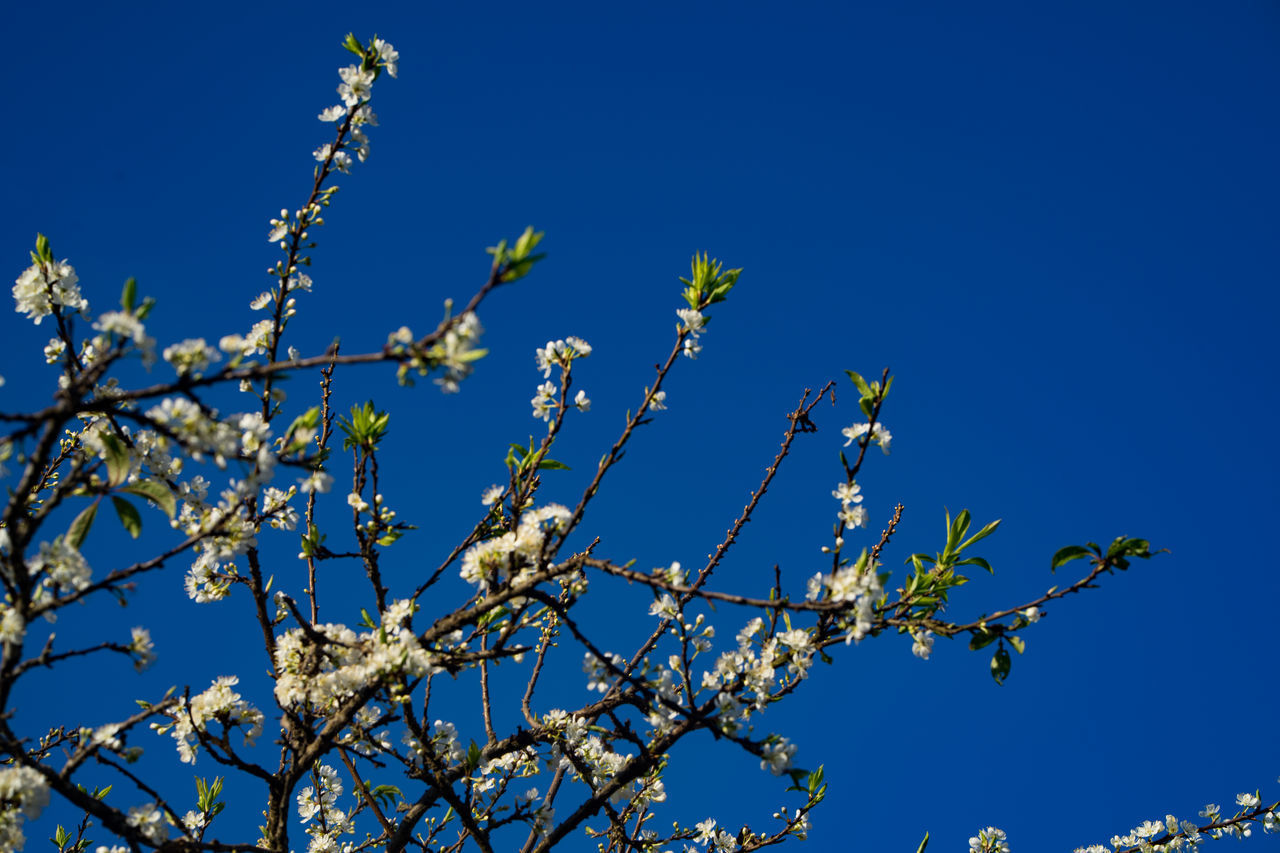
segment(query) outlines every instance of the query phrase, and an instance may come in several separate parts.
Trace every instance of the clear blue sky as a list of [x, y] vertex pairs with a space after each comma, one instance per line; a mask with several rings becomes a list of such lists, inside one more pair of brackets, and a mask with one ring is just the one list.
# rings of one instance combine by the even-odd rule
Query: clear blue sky
[[[364, 4], [105, 4], [20, 5], [8, 10], [8, 131], [0, 142], [7, 202], [0, 210], [0, 246], [15, 277], [38, 229], [78, 268], [87, 297], [105, 307], [129, 274], [160, 301], [150, 329], [165, 342], [244, 331], [275, 251], [264, 239], [269, 216], [306, 198], [314, 148], [328, 137], [314, 114], [333, 102], [343, 34], [383, 35], [402, 52], [400, 80], [378, 82], [371, 159], [342, 184], [293, 333], [305, 353], [342, 334], [346, 351], [374, 349], [401, 323], [429, 329], [447, 296], [465, 300], [487, 270], [483, 248], [534, 223], [550, 256], [529, 280], [497, 294], [482, 313], [492, 353], [457, 397], [396, 388], [387, 369], [339, 374], [343, 402], [374, 398], [393, 412], [389, 494], [430, 564], [474, 519], [480, 490], [499, 479], [505, 444], [533, 434], [534, 346], [575, 334], [596, 346], [580, 377], [595, 406], [571, 426], [558, 453], [576, 470], [547, 477], [547, 498], [572, 498], [669, 345], [689, 254], [704, 249], [745, 271], [729, 303], [716, 309], [700, 360], [678, 365], [665, 411], [643, 433], [585, 525], [607, 554], [648, 566], [696, 562], [714, 546], [771, 459], [799, 393], [851, 369], [899, 376], [883, 418], [895, 435], [892, 457], [873, 456], [861, 479], [876, 531], [899, 500], [907, 511], [887, 561], [940, 548], [943, 507], [1005, 522], [981, 550], [998, 571], [965, 587], [951, 611], [960, 619], [1033, 597], [1055, 583], [1048, 558], [1061, 545], [1137, 534], [1172, 552], [1049, 610], [1003, 688], [986, 676], [987, 656], [941, 640], [927, 664], [889, 635], [844, 652], [767, 721], [799, 742], [798, 765], [825, 763], [831, 788], [808, 849], [912, 850], [927, 828], [938, 851], [960, 849], [979, 826], [1005, 827], [1019, 852], [1072, 849], [1173, 811], [1181, 817], [1259, 786], [1275, 795], [1280, 752], [1274, 737], [1277, 574], [1272, 556], [1280, 472], [1275, 448], [1280, 174], [1280, 8], [1270, 2], [923, 4]], [[775, 561], [795, 583], [815, 571], [834, 516], [840, 430], [855, 419], [856, 395], [846, 381], [838, 409], [823, 407], [715, 586], [763, 592]], [[158, 577], [118, 621], [151, 625], [161, 653], [157, 679], [195, 683], [232, 671], [257, 679], [265, 666], [232, 602], [215, 611], [185, 601], [178, 568]], [[791, 801], [754, 762], [720, 747], [689, 750], [668, 783], [676, 817], [734, 825]], [[11, 314], [0, 320], [0, 407], [45, 399], [39, 350], [48, 334]], [[148, 681], [87, 669], [75, 712], [115, 720]], [[650, 624], [641, 599], [601, 588], [593, 613], [633, 634]], [[51, 681], [21, 712], [65, 723], [74, 687]], [[565, 649], [567, 703], [586, 698], [571, 649]], [[183, 650], [198, 630], [218, 638], [197, 660]], [[723, 607], [712, 617], [729, 637], [746, 617]], [[408, 584], [422, 568], [406, 548], [394, 572]], [[1248, 849], [1276, 849], [1275, 838], [1254, 837]], [[138, 740], [169, 759], [169, 742]], [[311, 385], [291, 383], [300, 407]]]

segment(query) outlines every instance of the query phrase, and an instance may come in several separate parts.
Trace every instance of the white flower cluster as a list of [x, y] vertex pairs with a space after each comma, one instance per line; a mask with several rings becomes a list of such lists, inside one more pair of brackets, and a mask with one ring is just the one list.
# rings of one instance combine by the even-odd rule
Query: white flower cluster
[[[416, 678], [433, 671], [432, 656], [420, 643], [408, 624], [414, 605], [408, 599], [393, 602], [382, 615], [381, 627], [359, 634], [342, 625], [332, 624], [317, 625], [311, 630], [291, 629], [278, 638], [275, 658], [278, 677], [275, 689], [276, 698], [282, 707], [302, 707], [321, 714], [359, 690], [397, 675]], [[318, 643], [311, 638], [315, 634], [323, 635], [324, 641]]]
[[297, 493], [297, 487], [291, 486], [286, 491], [270, 485], [265, 489], [260, 502], [261, 512], [264, 516], [269, 518], [269, 525], [274, 529], [280, 529], [291, 531], [295, 529], [299, 516], [297, 510], [288, 503]]
[[[583, 781], [594, 790], [598, 791], [612, 780], [634, 756], [617, 752], [597, 736], [588, 734], [575, 740], [570, 740], [570, 733], [566, 730], [566, 737], [559, 747], [566, 756], [562, 765], [569, 764], [573, 778]], [[636, 780], [620, 787], [611, 797], [612, 802], [617, 803], [630, 797], [641, 781]], [[659, 781], [648, 795], [649, 801], [660, 801], [666, 798]], [[568, 760], [567, 755], [572, 755], [577, 764]]]
[[677, 331], [687, 331], [687, 336], [684, 340], [682, 352], [685, 356], [696, 359], [698, 354], [703, 349], [699, 342], [700, 336], [704, 330], [706, 319], [700, 311], [692, 308], [681, 308], [676, 310], [682, 324]]
[[[229, 594], [231, 577], [237, 574], [236, 566], [228, 561], [256, 545], [258, 528], [245, 506], [245, 492], [252, 484], [246, 481], [232, 481], [231, 487], [222, 491], [218, 505], [211, 507], [199, 501], [194, 493], [188, 493], [178, 520], [181, 527], [191, 536], [205, 533], [198, 546], [200, 552], [186, 576], [185, 588], [189, 597], [199, 603], [220, 600]], [[273, 511], [278, 515], [286, 511], [278, 506]]]
[[555, 399], [558, 390], [556, 385], [549, 380], [540, 384], [537, 388], [537, 392], [531, 400], [533, 411], [533, 417], [538, 418], [546, 422], [550, 422], [551, 414], [557, 407]]
[[340, 777], [335, 769], [327, 765], [321, 765], [316, 773], [317, 787], [305, 786], [296, 797], [299, 815], [303, 824], [308, 825], [305, 830], [310, 837], [309, 853], [337, 853], [341, 848], [337, 840], [339, 836], [356, 832], [350, 815], [335, 806], [344, 789]]
[[[154, 352], [155, 340], [147, 335], [144, 324], [134, 314], [122, 311], [109, 311], [100, 315], [93, 325], [94, 329], [109, 335], [117, 335], [123, 339], [131, 340], [143, 355], [144, 364], [154, 360]], [[98, 342], [98, 349], [107, 350], [107, 339]]]
[[932, 651], [935, 640], [932, 630], [911, 629], [911, 635], [913, 639], [913, 644], [911, 650], [914, 655], [924, 660], [928, 660]]
[[338, 741], [363, 757], [370, 757], [380, 752], [387, 752], [393, 749], [391, 738], [385, 729], [384, 712], [380, 706], [370, 704], [360, 708], [354, 716], [349, 729], [340, 734]]
[[134, 659], [135, 670], [142, 671], [152, 664], [156, 658], [154, 646], [149, 630], [143, 627], [134, 627], [131, 631], [131, 639], [129, 650]]
[[441, 720], [436, 720], [433, 725], [434, 733], [431, 738], [431, 743], [437, 757], [448, 766], [460, 764], [466, 755], [466, 751], [461, 744], [456, 727], [453, 723]]
[[463, 579], [476, 585], [479, 591], [484, 592], [511, 579], [520, 580], [523, 573], [532, 571], [537, 565], [548, 533], [559, 531], [572, 515], [564, 505], [549, 504], [541, 508], [529, 510], [522, 515], [517, 531], [509, 531], [501, 536], [475, 545], [466, 552], [463, 558], [460, 574]]
[[[360, 162], [366, 162], [370, 152], [369, 140], [364, 130], [364, 126], [378, 126], [377, 116], [367, 104], [362, 104], [354, 110], [350, 129], [351, 141], [345, 147], [356, 152], [357, 158]], [[343, 172], [348, 172], [351, 164], [350, 158], [345, 150], [335, 153], [335, 162]]]
[[65, 342], [58, 338], [51, 338], [43, 350], [45, 358], [46, 364], [56, 364], [61, 360], [66, 351], [66, 346]]
[[[809, 630], [795, 628], [770, 636], [763, 620], [755, 617], [737, 635], [738, 649], [721, 653], [713, 671], [703, 671], [699, 689], [719, 690], [714, 699], [718, 728], [730, 735], [749, 729], [748, 720], [753, 710], [763, 709], [770, 701], [778, 669], [785, 663], [788, 675], [778, 683], [791, 679], [806, 677], [816, 650]], [[678, 715], [681, 691], [675, 675], [683, 671], [683, 663], [679, 656], [671, 655], [668, 669], [661, 669], [656, 677], [650, 676], [646, 683], [657, 695], [649, 708], [648, 721], [657, 736], [667, 730]], [[790, 768], [796, 748], [785, 738], [773, 734], [760, 744], [761, 766], [778, 776]], [[709, 649], [714, 630], [708, 625], [692, 642], [696, 654]], [[684, 626], [686, 633], [699, 629], [703, 621], [701, 616], [692, 624]], [[589, 657], [586, 669], [591, 672], [601, 666]], [[751, 698], [746, 704], [739, 700], [738, 695]], [[756, 650], [756, 636], [762, 637]], [[597, 673], [594, 678], [604, 681]]]
[[585, 738], [587, 731], [586, 726], [582, 718], [571, 714], [561, 709], [554, 709], [543, 715], [543, 724], [558, 736], [562, 736], [565, 742], [572, 745], [578, 744]]
[[656, 672], [647, 673], [646, 685], [652, 693], [652, 697], [644, 707], [651, 737], [656, 738], [668, 733], [681, 717], [681, 689], [685, 679], [683, 672], [683, 661], [679, 655], [673, 654], [668, 658], [668, 667], [656, 667]]
[[[716, 828], [716, 822], [712, 817], [697, 824], [694, 840], [700, 843], [708, 848], [708, 853], [732, 853], [740, 848], [735, 837], [725, 830]], [[690, 851], [695, 848], [686, 847], [686, 851]]]
[[[485, 795], [487, 808], [493, 808], [502, 797], [513, 779], [536, 776], [539, 772], [539, 755], [532, 747], [507, 753], [487, 761], [481, 765], [477, 774], [472, 777], [475, 792]], [[515, 798], [530, 801], [538, 797], [537, 788], [529, 789], [524, 796]]]
[[810, 578], [807, 585], [806, 599], [812, 601], [820, 599], [849, 603], [850, 607], [842, 611], [837, 626], [849, 631], [845, 643], [860, 641], [871, 628], [874, 614], [874, 603], [883, 594], [883, 587], [877, 571], [878, 562], [860, 559], [856, 564], [843, 567], [829, 575], [819, 573]]
[[833, 497], [841, 501], [841, 509], [839, 516], [846, 530], [866, 525], [868, 517], [867, 509], [862, 505], [863, 497], [860, 493], [861, 487], [854, 482], [840, 483], [832, 493]]
[[211, 722], [221, 723], [226, 730], [237, 728], [242, 730], [245, 744], [251, 746], [261, 733], [264, 719], [262, 712], [252, 706], [231, 689], [239, 682], [236, 676], [222, 676], [214, 680], [212, 686], [190, 700], [179, 700], [178, 705], [167, 713], [173, 719], [172, 723], [152, 723], [150, 727], [159, 734], [169, 733], [174, 737], [181, 762], [194, 764], [199, 745], [198, 732], [205, 732]]
[[498, 757], [486, 761], [479, 767], [477, 775], [472, 777], [477, 792], [490, 794], [492, 800], [500, 797], [510, 779], [517, 777], [526, 777], [538, 775], [538, 755], [533, 749], [527, 748], [506, 753]]
[[[331, 160], [334, 167], [347, 174], [352, 162], [348, 149], [355, 151], [358, 159], [362, 162], [369, 156], [369, 144], [363, 126], [377, 126], [377, 118], [368, 104], [377, 74], [374, 67], [365, 68], [363, 63], [339, 69], [340, 83], [336, 91], [344, 103], [326, 108], [317, 116], [321, 122], [337, 122], [351, 113], [349, 126], [350, 142], [344, 141], [338, 144], [327, 143], [317, 148], [313, 155], [317, 161]], [[375, 66], [385, 68], [392, 77], [397, 75], [399, 54], [391, 44], [376, 38], [373, 44]]]
[[576, 337], [570, 336], [562, 340], [548, 341], [544, 348], [536, 348], [535, 355], [537, 368], [542, 374], [544, 378], [549, 378], [554, 366], [567, 368], [574, 359], [587, 357], [591, 354], [592, 348], [586, 341]]
[[171, 451], [170, 442], [176, 439], [181, 444], [177, 450], [183, 451], [195, 461], [202, 461], [207, 454], [219, 468], [225, 467], [228, 458], [236, 458], [239, 450], [239, 438], [236, 428], [230, 423], [217, 420], [216, 413], [207, 414], [197, 403], [185, 398], [166, 398], [146, 412], [147, 416], [165, 430], [168, 435], [157, 436], [148, 439], [148, 444], [166, 452]]
[[15, 310], [32, 320], [38, 326], [44, 317], [52, 314], [52, 306], [60, 305], [75, 311], [84, 312], [88, 310], [88, 301], [81, 295], [78, 284], [78, 277], [73, 267], [64, 261], [46, 264], [36, 263], [26, 269], [16, 280], [12, 293], [16, 303]]
[[164, 813], [154, 802], [130, 808], [127, 817], [128, 824], [138, 830], [149, 841], [157, 846], [168, 840], [169, 828]]
[[[571, 336], [562, 340], [548, 341], [545, 347], [536, 349], [535, 355], [537, 367], [545, 379], [549, 379], [552, 369], [557, 366], [567, 370], [573, 360], [591, 355], [592, 347], [584, 340]], [[556, 399], [558, 388], [553, 382], [545, 381], [538, 386], [536, 395], [531, 399], [534, 417], [549, 422], [553, 413], [559, 404]], [[579, 389], [572, 403], [577, 409], [584, 412], [589, 410], [591, 402], [584, 390]]]
[[163, 349], [162, 358], [173, 366], [179, 376], [191, 375], [198, 378], [212, 363], [220, 360], [220, 353], [208, 345], [203, 338], [184, 340]]
[[474, 372], [474, 363], [488, 353], [478, 345], [484, 330], [477, 316], [472, 312], [467, 312], [455, 319], [441, 338], [429, 349], [423, 353], [413, 346], [415, 339], [409, 327], [402, 327], [388, 337], [388, 346], [392, 352], [410, 353], [410, 359], [400, 367], [400, 374], [402, 382], [410, 369], [416, 369], [421, 376], [438, 366], [444, 368], [444, 374], [433, 380], [444, 393], [456, 393], [460, 387], [460, 383]]
[[[587, 652], [584, 656], [583, 671], [588, 678], [586, 687], [588, 691], [605, 693], [611, 685], [615, 675], [613, 669], [591, 652]], [[615, 669], [622, 669], [626, 662], [622, 656], [614, 653], [605, 654]]]
[[49, 790], [47, 781], [37, 770], [23, 766], [0, 767], [0, 850], [21, 850], [26, 842], [22, 828], [26, 819], [36, 819], [49, 803]]
[[754, 636], [764, 630], [763, 620], [758, 617], [752, 619], [737, 635], [738, 648], [734, 651], [721, 652], [713, 671], [704, 671], [701, 678], [701, 687], [705, 689], [718, 689], [724, 686], [717, 698], [720, 708], [720, 728], [727, 732], [734, 732], [744, 724], [749, 710], [739, 704], [731, 691], [741, 678], [744, 692], [755, 692], [757, 699], [755, 707], [762, 707], [767, 701], [774, 672], [774, 659], [778, 653], [775, 639], [763, 642], [758, 658], [752, 644]]
[[[1231, 825], [1202, 831], [1193, 820], [1179, 820], [1174, 814], [1167, 814], [1163, 820], [1147, 820], [1125, 834], [1112, 836], [1110, 846], [1099, 844], [1076, 848], [1075, 853], [1111, 853], [1112, 849], [1138, 848], [1146, 853], [1170, 853], [1174, 851], [1196, 851], [1207, 838], [1216, 839], [1232, 836], [1239, 838], [1249, 837], [1252, 833], [1251, 821], [1239, 819], [1247, 812], [1257, 809], [1261, 802], [1259, 794], [1246, 792], [1236, 795], [1238, 811], [1232, 818], [1225, 818], [1218, 804], [1209, 804], [1197, 814], [1211, 825], [1231, 820]], [[1271, 810], [1262, 815], [1263, 829], [1268, 833], [1280, 831], [1280, 816]], [[1155, 843], [1155, 838], [1171, 836], [1161, 843]]]
[[[870, 440], [878, 443], [882, 451], [887, 455], [890, 451], [892, 436], [889, 430], [881, 424], [877, 423], [871, 433]], [[842, 430], [842, 434], [847, 438], [846, 447], [867, 433], [870, 428], [866, 422], [855, 424]]]
[[25, 636], [26, 624], [17, 610], [0, 602], [0, 642], [16, 644], [22, 642]]
[[29, 561], [29, 571], [33, 577], [41, 577], [42, 587], [33, 598], [33, 603], [60, 592], [82, 590], [88, 587], [91, 579], [91, 569], [82, 554], [60, 536], [51, 543], [45, 542], [41, 543], [38, 555]]
[[[713, 671], [703, 671], [700, 683], [702, 689], [720, 690], [715, 699], [721, 731], [732, 734], [746, 727], [748, 718], [753, 710], [761, 710], [769, 704], [778, 670], [785, 662], [789, 677], [806, 678], [815, 650], [807, 630], [793, 629], [771, 637], [762, 617], [754, 617], [736, 635], [738, 649], [721, 653]], [[749, 704], [743, 704], [736, 696], [751, 697]], [[758, 652], [755, 644], [760, 636]]]
[[995, 827], [989, 827], [979, 831], [978, 835], [969, 839], [969, 846], [971, 853], [1010, 853], [1010, 849], [1005, 832]]
[[762, 747], [762, 754], [761, 769], [768, 769], [773, 775], [778, 776], [790, 769], [797, 747], [789, 742], [787, 738], [775, 736]]
[[[267, 485], [259, 500], [260, 511], [257, 520], [248, 512], [248, 502], [272, 478], [283, 439], [272, 440], [272, 431], [259, 412], [232, 415], [224, 421], [186, 398], [167, 398], [146, 413], [160, 430], [142, 430], [132, 437], [129, 481], [165, 479], [177, 480], [182, 471], [184, 456], [198, 462], [209, 456], [218, 467], [225, 467], [230, 458], [246, 462], [244, 478], [231, 481], [214, 506], [206, 502], [210, 485], [201, 475], [177, 483], [177, 496], [184, 503], [173, 525], [193, 537], [201, 537], [197, 556], [186, 579], [187, 594], [199, 603], [224, 598], [230, 588], [226, 577], [235, 574], [235, 567], [226, 562], [257, 544], [258, 521], [264, 519], [274, 528], [293, 530], [299, 515], [288, 503], [298, 491], [292, 486], [285, 490]], [[101, 437], [88, 429], [82, 437], [87, 447], [97, 445], [102, 456], [109, 452]], [[315, 474], [303, 480], [304, 489], [325, 490], [324, 474]], [[307, 435], [295, 432], [294, 439], [305, 439]], [[143, 475], [143, 466], [150, 470], [150, 477]]]
[[[539, 772], [539, 755], [532, 747], [509, 752], [484, 762], [470, 779], [475, 792], [485, 798], [479, 802], [477, 810], [483, 812], [492, 811], [500, 800], [509, 790], [513, 779], [536, 776]], [[551, 827], [555, 810], [545, 803], [536, 809], [532, 804], [539, 796], [538, 788], [528, 788], [523, 795], [516, 794], [514, 798], [516, 806], [527, 805], [534, 820], [533, 829], [540, 835], [545, 834]], [[566, 759], [561, 763], [567, 767]]]
[[219, 349], [231, 355], [235, 358], [247, 358], [257, 354], [265, 354], [269, 352], [272, 345], [274, 330], [274, 321], [268, 317], [254, 323], [246, 335], [235, 334], [224, 336], [219, 340]]
[[788, 673], [806, 679], [812, 664], [812, 658], [817, 648], [813, 645], [810, 631], [802, 628], [796, 628], [777, 633], [777, 640], [791, 652], [788, 661]]

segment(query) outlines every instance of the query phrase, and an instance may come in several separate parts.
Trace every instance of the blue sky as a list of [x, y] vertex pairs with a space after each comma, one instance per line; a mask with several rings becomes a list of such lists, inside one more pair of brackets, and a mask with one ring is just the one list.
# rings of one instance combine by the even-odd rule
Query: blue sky
[[[63, 4], [56, 19], [33, 5], [9, 10], [10, 130], [0, 143], [8, 203], [0, 209], [0, 244], [16, 277], [38, 229], [77, 267], [87, 296], [105, 306], [128, 275], [160, 300], [150, 327], [162, 342], [245, 330], [274, 253], [266, 219], [306, 197], [315, 147], [328, 137], [314, 114], [333, 102], [343, 34], [383, 35], [402, 52], [400, 79], [378, 83], [371, 159], [345, 178], [316, 253], [315, 286], [290, 333], [305, 353], [341, 334], [348, 353], [379, 347], [393, 327], [431, 328], [446, 297], [465, 299], [487, 272], [483, 248], [535, 224], [550, 256], [526, 282], [498, 292], [481, 313], [491, 353], [457, 397], [396, 387], [388, 369], [339, 373], [344, 404], [372, 397], [393, 413], [387, 492], [430, 562], [474, 520], [480, 490], [499, 479], [506, 444], [540, 432], [527, 403], [538, 381], [532, 350], [549, 339], [579, 334], [596, 347], [579, 380], [595, 402], [556, 449], [576, 470], [545, 478], [548, 499], [572, 500], [669, 346], [689, 255], [702, 249], [745, 271], [729, 302], [716, 308], [700, 360], [680, 364], [667, 389], [670, 408], [644, 430], [584, 526], [608, 554], [646, 567], [698, 560], [713, 548], [770, 461], [800, 392], [852, 369], [898, 376], [883, 417], [895, 436], [892, 456], [871, 458], [861, 480], [876, 531], [898, 500], [907, 508], [887, 561], [941, 548], [943, 507], [1005, 521], [981, 551], [997, 568], [962, 590], [951, 612], [964, 618], [1029, 599], [1074, 574], [1049, 575], [1049, 557], [1059, 546], [1136, 534], [1171, 552], [1048, 610], [1004, 687], [986, 676], [987, 656], [941, 640], [926, 664], [890, 635], [845, 651], [767, 722], [798, 741], [801, 766], [825, 764], [832, 789], [815, 818], [810, 849], [912, 849], [927, 828], [938, 850], [960, 848], [979, 826], [1003, 826], [1021, 851], [1069, 849], [1259, 787], [1275, 793], [1280, 755], [1273, 736], [1276, 573], [1269, 557], [1280, 471], [1274, 451], [1280, 111], [1280, 10], [1271, 2], [1018, 4], [553, 4], [274, 5]], [[840, 429], [856, 419], [856, 394], [846, 380], [836, 410], [823, 405], [715, 585], [763, 593], [776, 562], [797, 585], [814, 570], [834, 517]], [[158, 680], [201, 682], [255, 652], [232, 615], [186, 602], [178, 570], [157, 577], [118, 621], [151, 625], [159, 647]], [[675, 817], [737, 825], [789, 801], [749, 758], [697, 744], [668, 781]], [[1, 321], [0, 408], [40, 405], [48, 391], [38, 352], [48, 334], [13, 314]], [[601, 586], [590, 617], [625, 634], [650, 625], [640, 592]], [[76, 690], [50, 678], [22, 712], [60, 721]], [[85, 670], [76, 707], [114, 719], [104, 674]], [[566, 649], [563, 704], [587, 698]], [[729, 637], [746, 617], [722, 607], [712, 617]], [[411, 584], [422, 565], [402, 551], [396, 576]], [[301, 407], [312, 385], [291, 385]]]

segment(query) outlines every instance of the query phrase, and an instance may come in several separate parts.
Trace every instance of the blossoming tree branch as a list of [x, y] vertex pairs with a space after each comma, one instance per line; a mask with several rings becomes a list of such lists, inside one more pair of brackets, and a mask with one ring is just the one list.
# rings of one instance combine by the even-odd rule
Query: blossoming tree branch
[[[288, 343], [289, 324], [310, 290], [315, 239], [343, 175], [368, 157], [374, 84], [397, 75], [399, 55], [389, 43], [347, 37], [355, 62], [340, 69], [339, 102], [320, 113], [332, 136], [315, 151], [314, 179], [301, 204], [270, 221], [269, 239], [282, 251], [269, 287], [249, 303], [259, 318], [244, 333], [158, 345], [145, 324], [154, 303], [127, 281], [117, 307], [97, 312], [70, 265], [42, 235], [12, 290], [17, 313], [52, 333], [43, 355], [58, 374], [52, 402], [27, 412], [1, 409], [0, 473], [9, 495], [0, 520], [0, 755], [0, 849], [22, 849], [29, 833], [47, 836], [58, 851], [291, 851], [304, 836], [311, 853], [340, 850], [543, 851], [587, 838], [606, 851], [748, 851], [806, 836], [827, 790], [818, 756], [801, 761], [786, 733], [767, 729], [761, 711], [782, 700], [798, 702], [815, 663], [834, 664], [862, 643], [902, 638], [925, 660], [940, 636], [987, 654], [995, 682], [1006, 680], [1026, 634], [1049, 609], [1154, 555], [1149, 542], [1133, 537], [1061, 548], [1049, 561], [1064, 577], [1041, 595], [954, 620], [969, 571], [992, 569], [977, 547], [1000, 522], [974, 526], [967, 510], [950, 517], [930, 553], [910, 553], [902, 571], [888, 569], [903, 506], [886, 519], [870, 519], [858, 480], [873, 445], [888, 454], [892, 438], [883, 416], [894, 377], [847, 374], [859, 399], [832, 475], [832, 530], [815, 573], [777, 571], [767, 589], [733, 588], [717, 573], [798, 441], [818, 441], [816, 406], [835, 395], [835, 382], [798, 392], [776, 454], [705, 564], [642, 569], [605, 553], [590, 529], [593, 503], [628, 447], [669, 405], [664, 384], [673, 370], [690, 368], [704, 345], [712, 309], [731, 295], [741, 271], [696, 254], [679, 296], [671, 345], [571, 506], [540, 499], [543, 473], [562, 467], [552, 453], [592, 404], [580, 381], [593, 346], [576, 336], [549, 341], [535, 353], [530, 412], [543, 436], [507, 450], [504, 479], [477, 495], [474, 525], [433, 554], [412, 540], [378, 474], [392, 415], [369, 404], [336, 403], [349, 373], [393, 365], [402, 384], [430, 376], [443, 392], [456, 392], [485, 355], [479, 311], [496, 291], [534, 272], [542, 234], [531, 229], [494, 247], [487, 276], [461, 307], [447, 300], [443, 319], [425, 334], [399, 327], [378, 351], [302, 353]], [[114, 709], [110, 725], [80, 726], [74, 706], [34, 729], [15, 720], [33, 672], [91, 656], [105, 666], [146, 668], [157, 653], [146, 627], [79, 645], [55, 637], [50, 622], [77, 623], [75, 604], [102, 598], [129, 599], [143, 583], [176, 586], [174, 572], [185, 572], [185, 594], [261, 634], [262, 659], [230, 662], [221, 678], [168, 690], [140, 680], [138, 704]], [[701, 731], [759, 761], [764, 784], [776, 778], [780, 808], [747, 826], [730, 826], [666, 798], [664, 782], [676, 744]], [[1087, 850], [1192, 850], [1207, 839], [1277, 828], [1277, 808], [1254, 791], [1191, 818], [1163, 815]], [[630, 581], [631, 607], [652, 619], [650, 634], [632, 648], [582, 621], [578, 608], [603, 575]], [[155, 535], [153, 557], [124, 565], [90, 538], [110, 515], [135, 539], [163, 515], [175, 533]], [[201, 773], [180, 787], [144, 772], [143, 751]], [[383, 567], [393, 560], [424, 566], [415, 588], [391, 589]], [[224, 816], [231, 790], [262, 817], [257, 835]], [[585, 704], [543, 685], [566, 668], [586, 682]], [[263, 559], [271, 538], [300, 543], [293, 566]], [[972, 850], [1008, 851], [1004, 832], [987, 826], [969, 841]], [[152, 384], [133, 386], [121, 379], [131, 360], [153, 365]], [[44, 828], [36, 820], [54, 797], [75, 819]], [[348, 523], [322, 526], [317, 506], [344, 500]], [[439, 709], [465, 690], [474, 715], [452, 719]], [[288, 399], [280, 386], [286, 376], [312, 382]], [[339, 576], [326, 563], [359, 568]], [[271, 697], [261, 708], [243, 694]]]

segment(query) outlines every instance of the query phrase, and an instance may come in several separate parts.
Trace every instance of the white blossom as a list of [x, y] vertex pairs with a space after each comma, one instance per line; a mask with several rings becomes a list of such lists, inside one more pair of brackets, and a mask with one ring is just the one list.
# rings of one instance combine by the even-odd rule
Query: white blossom
[[373, 47], [379, 62], [386, 70], [391, 77], [395, 78], [398, 74], [398, 69], [399, 53], [391, 44], [379, 38], [375, 38], [373, 42]]
[[979, 831], [978, 835], [969, 839], [969, 849], [975, 853], [1011, 853], [1004, 831], [994, 827], [989, 827]]
[[203, 337], [194, 339], [187, 339], [165, 348], [162, 354], [163, 359], [174, 367], [179, 376], [190, 374], [197, 377], [214, 362], [218, 361], [221, 357], [218, 351], [207, 345]]
[[912, 630], [911, 635], [913, 639], [912, 652], [915, 656], [925, 660], [929, 658], [933, 648], [935, 638], [931, 630], [922, 630]]
[[[877, 422], [871, 435], [871, 440], [877, 442], [883, 452], [887, 455], [890, 451], [892, 436], [888, 429], [881, 424]], [[846, 447], [868, 432], [869, 426], [866, 422], [855, 424], [842, 430], [842, 434], [847, 438]]]
[[353, 107], [370, 97], [374, 76], [372, 70], [367, 70], [355, 65], [350, 65], [338, 70], [342, 83], [337, 87], [337, 92], [343, 100], [347, 107]]
[[796, 751], [796, 746], [790, 743], [787, 738], [779, 738], [765, 744], [762, 748], [762, 754], [761, 769], [767, 769], [775, 776], [780, 775], [791, 767], [792, 759]]
[[533, 417], [549, 422], [555, 409], [559, 407], [555, 398], [558, 390], [554, 383], [547, 381], [538, 386], [536, 395], [531, 400], [533, 412]]
[[45, 777], [38, 771], [29, 767], [19, 765], [0, 768], [0, 815], [0, 850], [21, 850], [25, 841], [22, 829], [25, 820], [38, 818], [49, 803], [49, 787]]
[[37, 325], [51, 313], [55, 305], [67, 307], [73, 311], [83, 312], [88, 310], [88, 301], [81, 295], [78, 285], [78, 278], [73, 267], [64, 261], [45, 264], [35, 264], [23, 271], [16, 281], [12, 291], [16, 304], [15, 309], [18, 313], [25, 314]]
[[228, 730], [235, 728], [241, 729], [245, 744], [251, 746], [261, 733], [264, 719], [262, 712], [252, 706], [232, 689], [239, 681], [236, 676], [223, 676], [216, 679], [210, 688], [191, 698], [189, 704], [181, 699], [176, 708], [169, 712], [172, 723], [152, 723], [150, 727], [160, 734], [170, 733], [175, 740], [180, 759], [186, 763], [194, 763], [199, 746], [197, 731], [206, 731], [211, 722], [219, 722]]

